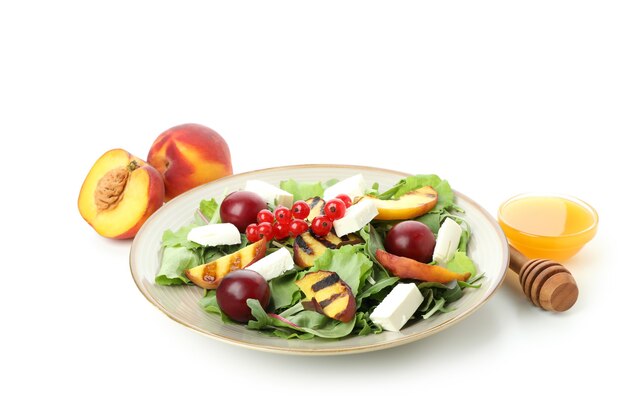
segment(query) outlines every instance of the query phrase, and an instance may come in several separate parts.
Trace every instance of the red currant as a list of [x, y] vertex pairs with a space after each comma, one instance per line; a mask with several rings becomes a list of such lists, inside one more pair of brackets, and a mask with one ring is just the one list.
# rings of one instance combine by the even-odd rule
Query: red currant
[[276, 221], [277, 222], [283, 224], [289, 224], [291, 220], [292, 216], [292, 211], [287, 208], [283, 206], [279, 206], [274, 210], [274, 214]]
[[293, 219], [289, 225], [289, 232], [292, 237], [295, 237], [300, 235], [304, 233], [308, 230], [308, 225], [304, 220], [300, 219]]
[[287, 224], [276, 222], [278, 223], [274, 223], [273, 227], [274, 237], [277, 240], [282, 240], [288, 237], [290, 233], [290, 229], [289, 224]]
[[294, 218], [299, 219], [306, 219], [310, 212], [310, 207], [305, 201], [299, 200], [293, 204], [292, 209], [292, 214]]
[[250, 243], [253, 243], [259, 240], [260, 240], [260, 238], [258, 226], [256, 223], [251, 223], [253, 224], [248, 225], [245, 231], [247, 239]]
[[311, 228], [314, 234], [321, 237], [327, 235], [331, 231], [332, 227], [332, 221], [326, 216], [318, 216], [313, 219], [311, 224]]
[[327, 201], [324, 207], [324, 212], [327, 217], [332, 221], [342, 218], [345, 214], [346, 210], [346, 206], [344, 202], [338, 198], [334, 198]]
[[258, 212], [257, 217], [257, 222], [260, 224], [266, 222], [271, 223], [269, 224], [273, 223], [274, 219], [274, 215], [271, 211], [267, 209], [263, 209]]
[[261, 222], [263, 223], [259, 223], [258, 227], [259, 239], [261, 239], [265, 237], [267, 241], [270, 241], [273, 237], [274, 236], [272, 224], [268, 222]]
[[334, 197], [343, 201], [346, 207], [346, 209], [350, 207], [352, 204], [352, 199], [346, 194], [340, 194]]

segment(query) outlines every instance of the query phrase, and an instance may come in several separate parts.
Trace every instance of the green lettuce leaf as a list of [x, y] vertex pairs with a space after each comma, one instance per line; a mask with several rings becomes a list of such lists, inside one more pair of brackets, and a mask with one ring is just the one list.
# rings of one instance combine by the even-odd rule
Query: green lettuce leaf
[[[211, 199], [209, 200], [201, 200], [199, 207], [199, 211], [206, 220], [208, 220], [208, 224], [212, 224], [220, 222], [219, 206], [215, 199]], [[205, 224], [206, 222], [201, 223]]]
[[449, 184], [446, 180], [442, 180], [439, 176], [433, 174], [431, 175], [420, 175], [410, 176], [401, 180], [396, 184], [385, 192], [380, 194], [378, 198], [385, 200], [392, 199], [396, 199], [409, 192], [426, 186], [431, 186], [438, 192], [438, 201], [436, 206], [432, 211], [440, 211], [447, 208], [454, 208], [454, 194]]
[[370, 276], [373, 263], [363, 252], [363, 245], [347, 245], [337, 249], [331, 249], [327, 250], [318, 258], [314, 261], [314, 265], [307, 271], [314, 271], [323, 270], [336, 272], [342, 280], [350, 286], [353, 293], [356, 296], [368, 276]]
[[190, 283], [188, 279], [184, 274], [185, 270], [201, 264], [201, 260], [196, 251], [187, 248], [182, 246], [168, 246], [163, 249], [162, 262], [154, 282], [160, 285], [178, 285]]
[[446, 268], [452, 271], [459, 273], [471, 273], [471, 277], [476, 276], [476, 268], [472, 260], [468, 257], [466, 253], [461, 251], [457, 251], [452, 259], [446, 264]]
[[162, 247], [183, 247], [189, 249], [194, 249], [202, 247], [198, 244], [187, 240], [187, 236], [190, 230], [198, 226], [195, 224], [191, 224], [180, 228], [176, 231], [167, 230], [163, 232], [162, 239]]
[[322, 196], [325, 189], [321, 182], [304, 182], [291, 179], [285, 181], [281, 181], [280, 188], [292, 194], [293, 194], [294, 201], [301, 200], [305, 200], [309, 198], [318, 196]]

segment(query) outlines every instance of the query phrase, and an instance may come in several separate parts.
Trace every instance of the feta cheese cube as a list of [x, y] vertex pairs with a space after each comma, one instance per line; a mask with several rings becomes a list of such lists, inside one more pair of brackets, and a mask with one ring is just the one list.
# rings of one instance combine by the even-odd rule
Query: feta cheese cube
[[323, 197], [325, 201], [335, 197], [340, 194], [344, 194], [348, 195], [352, 199], [356, 198], [355, 197], [364, 195], [366, 188], [365, 180], [362, 174], [358, 174], [338, 182], [335, 184], [327, 188], [324, 192], [324, 196]]
[[416, 284], [412, 283], [398, 283], [392, 290], [374, 310], [370, 315], [370, 319], [375, 323], [381, 326], [384, 330], [391, 331], [399, 331], [416, 311], [424, 299]]
[[259, 273], [264, 279], [268, 281], [279, 276], [289, 270], [294, 268], [294, 263], [290, 252], [286, 248], [282, 248], [277, 251], [270, 254], [262, 258], [244, 269], [252, 270]]
[[433, 259], [440, 265], [445, 265], [453, 256], [458, 248], [462, 232], [462, 229], [460, 225], [450, 218], [446, 218], [439, 230], [437, 237], [433, 255]]
[[349, 207], [346, 211], [345, 215], [340, 219], [335, 220], [333, 223], [336, 235], [340, 237], [359, 230], [367, 224], [378, 215], [378, 211], [374, 202], [370, 199], [364, 199]]
[[187, 240], [197, 243], [204, 246], [212, 246], [238, 244], [241, 243], [241, 236], [236, 226], [231, 223], [218, 223], [216, 224], [209, 224], [193, 228], [188, 233]]

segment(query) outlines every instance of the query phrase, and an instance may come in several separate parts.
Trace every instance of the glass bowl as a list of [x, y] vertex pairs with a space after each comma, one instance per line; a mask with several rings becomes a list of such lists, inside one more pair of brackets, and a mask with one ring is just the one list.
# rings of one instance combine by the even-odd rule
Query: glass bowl
[[573, 256], [596, 235], [598, 223], [598, 215], [595, 209], [580, 199], [570, 196], [558, 194], [534, 194], [528, 193], [515, 196], [502, 203], [498, 211], [498, 221], [508, 239], [510, 244], [529, 258], [543, 258], [558, 261], [565, 261]]

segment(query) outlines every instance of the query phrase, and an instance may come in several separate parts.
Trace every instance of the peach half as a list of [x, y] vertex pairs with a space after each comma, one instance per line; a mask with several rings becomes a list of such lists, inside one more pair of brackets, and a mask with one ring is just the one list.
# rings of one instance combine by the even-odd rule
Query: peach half
[[197, 124], [184, 124], [171, 128], [159, 135], [149, 150], [147, 161], [161, 173], [164, 179], [166, 200], [169, 200], [190, 189], [222, 177], [233, 174], [229, 148], [224, 139], [215, 131], [205, 126]]
[[156, 169], [122, 149], [113, 149], [102, 155], [94, 164], [83, 183], [78, 200], [78, 207], [81, 215], [101, 236], [117, 239], [126, 239], [134, 237], [143, 223], [159, 208], [164, 204], [164, 185], [161, 175]]

